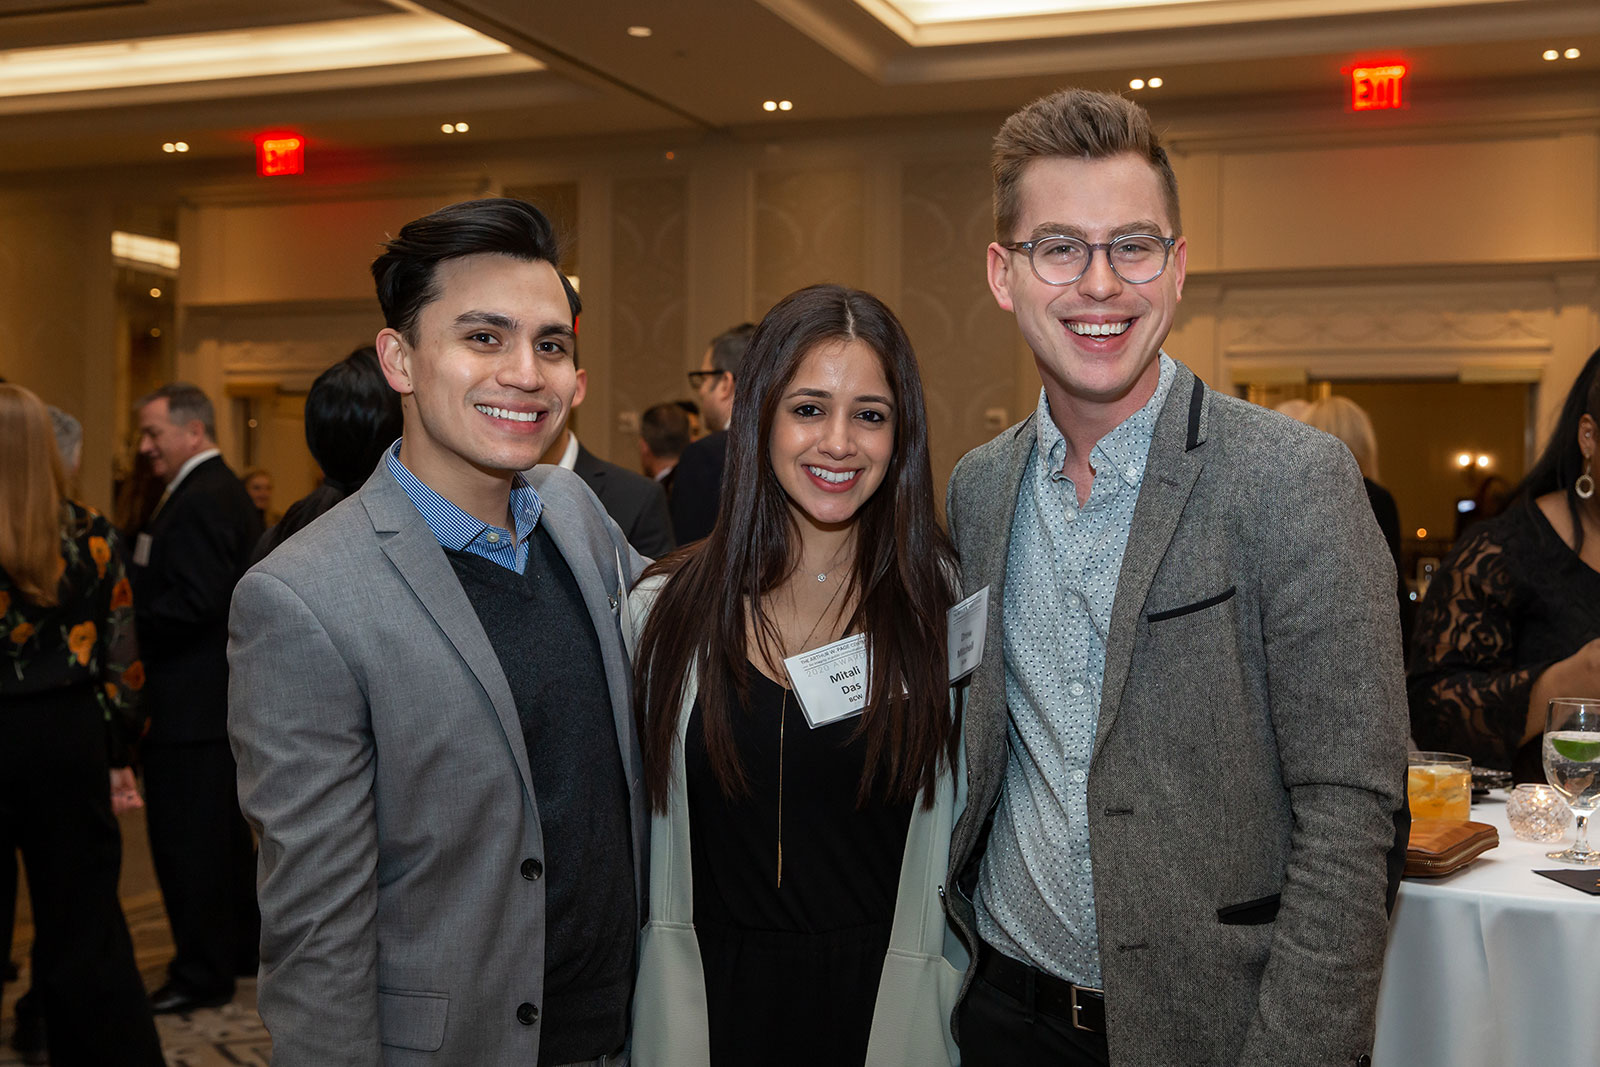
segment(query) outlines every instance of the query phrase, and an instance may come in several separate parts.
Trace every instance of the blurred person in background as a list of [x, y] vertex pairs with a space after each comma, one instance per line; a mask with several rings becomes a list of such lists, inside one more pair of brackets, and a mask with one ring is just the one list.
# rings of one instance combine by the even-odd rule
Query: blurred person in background
[[0, 799], [0, 835], [18, 843], [26, 866], [37, 938], [31, 1004], [44, 1023], [49, 1061], [59, 1067], [160, 1064], [164, 1062], [117, 894], [122, 842], [113, 812], [139, 804], [129, 761], [129, 744], [138, 737], [137, 707], [143, 676], [134, 635], [132, 595], [115, 531], [104, 518], [65, 497], [65, 478], [48, 412], [35, 395], [19, 386], [0, 385], [0, 564]]
[[1419, 748], [1467, 754], [1476, 765], [1511, 770], [1517, 782], [1543, 782], [1541, 743], [1548, 701], [1553, 697], [1600, 695], [1600, 497], [1596, 497], [1597, 422], [1600, 418], [1600, 352], [1589, 358], [1567, 395], [1556, 426], [1539, 460], [1514, 490], [1502, 514], [1474, 525], [1438, 568], [1418, 613], [1408, 672], [1413, 735]]
[[132, 568], [140, 641], [149, 680], [146, 696], [152, 727], [141, 749], [148, 807], [147, 825], [153, 861], [176, 948], [166, 982], [151, 995], [157, 1013], [178, 1013], [229, 1002], [239, 975], [254, 974], [259, 928], [255, 891], [253, 840], [239, 810], [234, 761], [227, 740], [227, 618], [233, 590], [262, 531], [259, 512], [215, 444], [215, 409], [203, 390], [181, 381], [161, 387], [139, 403], [140, 450], [167, 487], [154, 513], [134, 541]]
[[660, 484], [670, 497], [675, 479], [675, 470], [683, 452], [691, 442], [691, 424], [687, 413], [678, 403], [670, 402], [655, 405], [645, 411], [641, 417], [639, 444], [641, 466], [645, 474]]
[[1393, 495], [1379, 483], [1378, 445], [1372, 423], [1365, 410], [1348, 397], [1333, 395], [1313, 403], [1299, 420], [1337, 438], [1349, 448], [1360, 470], [1368, 500], [1393, 559], [1397, 577], [1397, 600], [1404, 640], [1410, 637], [1413, 609], [1401, 562], [1401, 529], [1398, 508]]
[[699, 405], [695, 401], [683, 399], [673, 402], [688, 415], [689, 423], [689, 435], [691, 442], [700, 439], [706, 432], [702, 422]]
[[260, 514], [264, 526], [271, 526], [282, 517], [272, 509], [272, 500], [274, 484], [271, 472], [264, 468], [256, 467], [248, 470], [240, 477], [254, 505]]
[[671, 518], [676, 544], [684, 545], [709, 535], [717, 517], [727, 448], [727, 429], [730, 424], [744, 353], [756, 326], [747, 322], [723, 332], [711, 341], [700, 368], [687, 374], [691, 385], [696, 390], [701, 417], [707, 435], [688, 446], [681, 455], [674, 479]]
[[279, 522], [267, 531], [257, 545], [251, 561], [252, 565], [342, 500], [354, 493], [375, 471], [386, 447], [400, 437], [402, 430], [401, 397], [386, 383], [374, 346], [357, 347], [348, 356], [319, 375], [307, 395], [305, 407], [305, 437], [309, 451], [323, 473], [323, 481], [307, 495], [290, 506]]
[[77, 418], [51, 405], [48, 409], [59, 455], [63, 466], [68, 495], [75, 498], [78, 494], [78, 477], [81, 465], [83, 436], [83, 427]]

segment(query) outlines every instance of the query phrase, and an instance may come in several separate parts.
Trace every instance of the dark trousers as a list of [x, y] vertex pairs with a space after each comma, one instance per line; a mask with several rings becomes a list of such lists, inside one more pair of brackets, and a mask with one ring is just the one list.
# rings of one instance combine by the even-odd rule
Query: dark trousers
[[230, 995], [236, 974], [254, 974], [259, 944], [260, 920], [255, 891], [255, 858], [251, 835], [237, 804], [235, 763], [226, 740], [178, 744], [145, 744], [142, 755], [145, 772], [147, 823], [153, 862], [173, 936], [175, 955], [169, 969], [169, 980], [194, 996]]
[[26, 869], [36, 931], [34, 1002], [46, 1021], [50, 1060], [57, 1067], [99, 1067], [109, 1064], [143, 1067], [165, 1063], [117, 894], [121, 855], [120, 831], [111, 812], [104, 717], [91, 689], [81, 687], [44, 697], [8, 698], [0, 705], [0, 837], [8, 837], [20, 847]]
[[1106, 1036], [1077, 1030], [1068, 1020], [1036, 1012], [1033, 1005], [1017, 999], [976, 976], [956, 1012], [962, 1067], [1014, 1067], [1021, 1064], [1050, 1064], [1059, 1067], [1104, 1067], [1109, 1063]]

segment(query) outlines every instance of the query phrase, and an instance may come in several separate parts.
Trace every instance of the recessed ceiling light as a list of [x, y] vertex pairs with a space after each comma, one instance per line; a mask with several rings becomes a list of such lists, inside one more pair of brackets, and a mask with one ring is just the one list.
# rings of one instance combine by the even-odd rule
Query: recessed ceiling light
[[172, 142], [164, 142], [161, 149], [166, 153], [172, 153], [176, 151], [176, 145]]
[[179, 141], [174, 143], [175, 150], [179, 153], [184, 153], [190, 150], [187, 142]]
[[653, 35], [653, 31], [651, 27], [640, 25], [628, 26], [626, 33], [630, 36], [637, 38], [647, 38]]
[[464, 122], [458, 122], [453, 125], [456, 133], [465, 133], [469, 131], [470, 127], [468, 123]]
[[445, 134], [453, 134], [455, 131], [454, 124], [450, 123], [443, 123], [440, 128], [441, 132]]
[[788, 100], [781, 100], [778, 104], [778, 110], [787, 112], [793, 109], [793, 103]]
[[1146, 84], [1143, 78], [1135, 78], [1129, 81], [1129, 88], [1136, 91], [1144, 89]]
[[1151, 77], [1147, 83], [1150, 88], [1160, 88], [1164, 83], [1162, 77], [1156, 76], [1158, 77]]
[[159, 288], [151, 288], [149, 291], [149, 295], [153, 298], [159, 298], [162, 294], [162, 290]]
[[1546, 61], [1555, 61], [1561, 56], [1557, 49], [1547, 49], [1542, 54], [1542, 58]]
[[764, 111], [773, 112], [778, 109], [778, 102], [770, 99], [763, 102], [762, 107]]
[[1580, 50], [1575, 47], [1570, 47], [1565, 50], [1563, 54], [1565, 58], [1570, 60], [1579, 58], [1581, 54]]

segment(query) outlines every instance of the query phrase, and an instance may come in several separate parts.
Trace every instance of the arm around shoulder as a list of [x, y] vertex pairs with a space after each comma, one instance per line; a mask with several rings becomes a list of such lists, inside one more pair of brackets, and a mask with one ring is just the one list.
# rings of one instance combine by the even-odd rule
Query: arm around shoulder
[[274, 1064], [376, 1065], [381, 1062], [378, 1019], [376, 907], [377, 831], [374, 792], [375, 753], [368, 705], [356, 676], [318, 617], [295, 590], [273, 574], [256, 569], [241, 580], [232, 605], [229, 648], [229, 735], [237, 762], [241, 808], [260, 835], [261, 978], [257, 1004], [274, 1042]]

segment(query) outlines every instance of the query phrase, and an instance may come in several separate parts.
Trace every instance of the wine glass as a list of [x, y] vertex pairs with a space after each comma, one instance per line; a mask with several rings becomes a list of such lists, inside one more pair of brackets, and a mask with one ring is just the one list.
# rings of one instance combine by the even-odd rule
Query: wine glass
[[1550, 859], [1582, 865], [1600, 865], [1600, 852], [1590, 848], [1586, 840], [1587, 820], [1600, 805], [1600, 698], [1563, 698], [1552, 699], [1548, 704], [1546, 729], [1543, 738], [1543, 762], [1547, 780], [1564, 798], [1576, 818], [1576, 838], [1572, 848], [1547, 854]]

